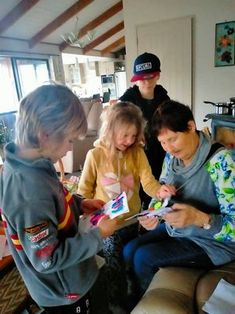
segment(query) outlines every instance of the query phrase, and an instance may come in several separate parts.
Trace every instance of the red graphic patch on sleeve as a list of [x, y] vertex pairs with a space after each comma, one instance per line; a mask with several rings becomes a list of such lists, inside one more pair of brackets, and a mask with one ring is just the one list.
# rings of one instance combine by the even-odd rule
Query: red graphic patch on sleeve
[[35, 235], [30, 237], [30, 241], [33, 243], [37, 242], [41, 240], [49, 235], [49, 229], [46, 229], [42, 231]]
[[38, 224], [28, 227], [25, 227], [24, 230], [26, 233], [33, 235], [38, 233], [46, 228], [49, 224], [47, 221], [43, 221], [45, 222], [42, 222]]
[[45, 258], [50, 257], [56, 245], [56, 243], [48, 245], [41, 249], [37, 250], [36, 255], [38, 257], [42, 259]]
[[74, 293], [68, 293], [70, 294], [66, 294], [65, 297], [71, 300], [78, 299], [80, 298], [80, 294]]

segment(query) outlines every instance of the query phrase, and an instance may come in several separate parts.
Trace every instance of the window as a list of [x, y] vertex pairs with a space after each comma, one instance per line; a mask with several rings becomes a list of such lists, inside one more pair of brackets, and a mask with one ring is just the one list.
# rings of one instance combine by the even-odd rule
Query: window
[[18, 110], [18, 99], [15, 81], [13, 72], [12, 67], [11, 59], [9, 58], [4, 57], [0, 57], [0, 102], [1, 104], [0, 109], [0, 113], [8, 112]]
[[38, 86], [50, 80], [50, 75], [48, 59], [38, 59], [20, 58], [0, 56], [0, 102], [1, 104], [0, 109], [0, 113], [5, 113], [14, 111], [18, 111], [19, 99], [21, 98]]
[[17, 80], [19, 91], [21, 97], [24, 96], [37, 87], [45, 82], [49, 81], [50, 79], [48, 62], [47, 60], [29, 59], [17, 58], [13, 58], [14, 65], [15, 67]]

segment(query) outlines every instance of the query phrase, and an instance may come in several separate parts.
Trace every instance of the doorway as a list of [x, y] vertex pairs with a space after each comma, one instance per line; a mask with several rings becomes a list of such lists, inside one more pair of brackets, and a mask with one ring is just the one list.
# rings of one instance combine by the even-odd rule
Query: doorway
[[137, 26], [137, 47], [138, 55], [145, 52], [150, 52], [155, 54], [161, 59], [161, 75], [159, 83], [168, 91], [170, 98], [192, 106], [192, 17], [185, 17], [181, 18], [160, 21], [148, 24]]

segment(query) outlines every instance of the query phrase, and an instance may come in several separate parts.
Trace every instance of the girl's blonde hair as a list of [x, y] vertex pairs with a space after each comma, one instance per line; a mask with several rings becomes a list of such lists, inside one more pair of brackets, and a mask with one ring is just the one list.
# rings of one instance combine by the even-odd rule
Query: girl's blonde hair
[[140, 145], [144, 138], [144, 129], [146, 124], [141, 111], [137, 106], [130, 102], [126, 102], [122, 101], [110, 106], [102, 113], [101, 118], [102, 123], [100, 131], [100, 139], [110, 151], [110, 155], [114, 155], [116, 149], [115, 146], [115, 136], [120, 129], [124, 126], [129, 125], [134, 125], [137, 130], [137, 135], [136, 142], [132, 145], [135, 146]]
[[57, 84], [51, 85], [43, 85], [37, 88], [21, 100], [16, 126], [16, 141], [17, 143], [26, 147], [32, 147], [37, 148], [40, 146], [39, 141], [39, 135], [40, 131], [43, 131], [57, 140], [63, 139], [65, 135], [71, 132], [76, 132], [79, 138], [85, 136], [87, 129], [87, 120], [82, 106], [77, 96], [66, 86]]

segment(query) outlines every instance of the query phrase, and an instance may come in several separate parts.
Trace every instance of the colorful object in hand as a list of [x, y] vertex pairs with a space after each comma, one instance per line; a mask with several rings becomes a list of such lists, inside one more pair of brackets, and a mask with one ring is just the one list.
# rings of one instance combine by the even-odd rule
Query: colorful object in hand
[[160, 200], [153, 198], [150, 203], [148, 209], [150, 210], [154, 210], [158, 209], [162, 207], [162, 202]]
[[104, 209], [105, 214], [109, 216], [112, 219], [116, 217], [125, 213], [129, 212], [129, 209], [127, 200], [127, 196], [125, 192], [120, 193], [117, 197], [105, 204]]
[[103, 210], [104, 209], [99, 209], [101, 210], [98, 210], [91, 214], [91, 216], [90, 221], [93, 226], [96, 226], [100, 219], [105, 216], [105, 214]]

